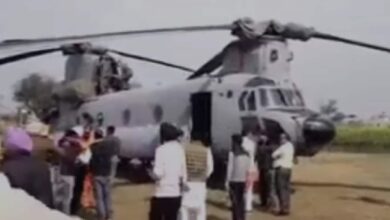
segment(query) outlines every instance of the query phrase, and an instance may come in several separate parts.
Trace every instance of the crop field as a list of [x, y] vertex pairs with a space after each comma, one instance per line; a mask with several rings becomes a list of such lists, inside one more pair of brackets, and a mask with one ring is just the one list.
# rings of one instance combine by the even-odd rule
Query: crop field
[[363, 126], [339, 126], [337, 129], [337, 134], [335, 139], [332, 144], [332, 148], [344, 151], [363, 152], [390, 152], [390, 127], [385, 127]]

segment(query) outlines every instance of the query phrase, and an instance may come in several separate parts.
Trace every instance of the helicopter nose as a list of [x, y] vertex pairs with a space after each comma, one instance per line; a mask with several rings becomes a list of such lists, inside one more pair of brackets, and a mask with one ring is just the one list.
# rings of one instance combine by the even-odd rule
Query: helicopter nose
[[322, 146], [328, 143], [334, 138], [336, 134], [335, 127], [331, 121], [321, 118], [310, 118], [305, 121], [303, 125], [303, 135], [305, 139], [306, 144], [310, 146]]

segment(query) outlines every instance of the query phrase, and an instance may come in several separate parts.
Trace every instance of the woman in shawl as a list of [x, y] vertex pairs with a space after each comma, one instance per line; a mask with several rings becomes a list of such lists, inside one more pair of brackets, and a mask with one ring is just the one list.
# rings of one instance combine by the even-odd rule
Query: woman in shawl
[[90, 174], [88, 168], [91, 157], [90, 145], [94, 142], [94, 137], [93, 132], [86, 127], [76, 127], [72, 130], [76, 131], [80, 138], [79, 142], [81, 146], [81, 152], [77, 157], [75, 163], [76, 163], [75, 182], [73, 193], [73, 198], [71, 204], [71, 214], [76, 215], [81, 211], [81, 208], [93, 208], [93, 196], [91, 187], [92, 185]]
[[34, 157], [32, 157], [33, 143], [31, 138], [23, 128], [11, 127], [6, 130], [4, 137], [4, 141], [5, 155], [2, 167], [3, 172], [10, 182], [11, 187], [21, 189], [33, 197], [51, 208], [53, 207], [53, 198], [49, 167], [46, 163]]

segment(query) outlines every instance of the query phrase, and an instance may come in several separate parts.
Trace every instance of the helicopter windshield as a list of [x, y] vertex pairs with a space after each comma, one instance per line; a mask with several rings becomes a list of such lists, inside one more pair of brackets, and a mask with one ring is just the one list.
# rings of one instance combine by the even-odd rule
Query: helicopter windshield
[[271, 90], [272, 98], [273, 100], [275, 105], [280, 106], [288, 106], [288, 102], [287, 102], [285, 97], [282, 91], [283, 90], [277, 89], [273, 89]]
[[304, 103], [301, 96], [299, 92], [295, 90], [285, 89], [273, 89], [271, 90], [272, 98], [273, 100], [275, 105], [280, 106], [291, 106], [300, 107], [304, 106]]

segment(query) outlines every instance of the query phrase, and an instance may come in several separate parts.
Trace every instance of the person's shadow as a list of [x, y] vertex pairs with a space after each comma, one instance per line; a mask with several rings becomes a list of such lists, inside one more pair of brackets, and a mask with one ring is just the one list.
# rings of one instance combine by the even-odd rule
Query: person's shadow
[[207, 216], [207, 220], [227, 220], [221, 217], [219, 217], [215, 215], [212, 214]]
[[221, 201], [216, 201], [209, 199], [207, 200], [207, 204], [216, 208], [223, 210], [229, 210], [229, 208], [226, 204], [225, 202]]
[[366, 196], [353, 197], [343, 196], [338, 198], [342, 200], [359, 201], [363, 202], [380, 206], [385, 206], [390, 207], [390, 202], [385, 200], [375, 198]]

